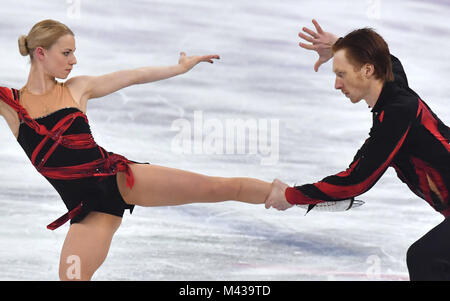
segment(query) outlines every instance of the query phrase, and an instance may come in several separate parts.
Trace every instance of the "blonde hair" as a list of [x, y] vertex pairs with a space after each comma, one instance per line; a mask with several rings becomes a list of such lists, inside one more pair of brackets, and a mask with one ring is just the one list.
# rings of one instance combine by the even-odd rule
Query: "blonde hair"
[[42, 47], [47, 50], [61, 37], [67, 34], [75, 35], [66, 25], [54, 20], [48, 19], [39, 22], [35, 24], [27, 35], [21, 35], [18, 40], [19, 50], [21, 55], [24, 56], [30, 55], [30, 60], [33, 60], [34, 50], [38, 47]]

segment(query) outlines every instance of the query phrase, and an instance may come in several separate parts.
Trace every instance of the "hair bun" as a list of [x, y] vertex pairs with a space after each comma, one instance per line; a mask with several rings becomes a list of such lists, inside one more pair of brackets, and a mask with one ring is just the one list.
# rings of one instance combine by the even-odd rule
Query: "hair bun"
[[18, 40], [18, 44], [20, 53], [22, 56], [26, 56], [29, 55], [29, 51], [27, 43], [27, 36], [25, 35], [21, 35]]

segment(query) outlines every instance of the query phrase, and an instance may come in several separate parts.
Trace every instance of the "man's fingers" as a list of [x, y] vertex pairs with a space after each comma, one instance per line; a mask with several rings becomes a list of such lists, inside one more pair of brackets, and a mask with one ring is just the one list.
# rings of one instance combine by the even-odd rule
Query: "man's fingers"
[[323, 34], [324, 33], [322, 29], [318, 23], [314, 18], [312, 21], [312, 22], [314, 25], [316, 29], [319, 34]]
[[316, 47], [314, 45], [303, 43], [301, 43], [300, 41], [299, 46], [305, 49], [312, 50], [316, 50]]
[[304, 27], [303, 26], [303, 31], [304, 31], [309, 34], [313, 37], [315, 38], [319, 38], [318, 34], [308, 28]]
[[297, 35], [299, 35], [299, 37], [309, 42], [313, 43], [313, 41], [314, 41], [312, 37], [308, 36], [301, 32]]
[[279, 206], [275, 208], [279, 211], [286, 211], [284, 210], [289, 209], [285, 206]]
[[322, 64], [319, 59], [315, 64], [314, 67], [315, 72], [318, 72], [318, 70], [320, 66]]

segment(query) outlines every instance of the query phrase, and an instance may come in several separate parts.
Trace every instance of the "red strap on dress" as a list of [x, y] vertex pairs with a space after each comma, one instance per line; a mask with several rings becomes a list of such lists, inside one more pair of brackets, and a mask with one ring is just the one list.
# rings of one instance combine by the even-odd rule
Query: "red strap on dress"
[[41, 167], [37, 169], [41, 174], [52, 179], [69, 180], [77, 179], [87, 177], [100, 177], [113, 175], [120, 171], [125, 172], [126, 175], [127, 185], [130, 189], [134, 186], [134, 178], [131, 169], [128, 164], [133, 162], [118, 154], [113, 154], [104, 159], [98, 159], [94, 161], [83, 164], [73, 166], [61, 167]]
[[73, 218], [80, 213], [83, 205], [82, 201], [79, 205], [59, 218], [53, 222], [48, 225], [47, 224], [47, 229], [51, 230], [55, 230], [56, 229], [65, 223], [69, 220]]
[[[24, 122], [37, 133], [45, 137], [39, 144], [32, 153], [31, 162], [40, 173], [45, 176], [52, 179], [70, 180], [88, 177], [101, 177], [113, 175], [120, 171], [125, 172], [127, 185], [131, 189], [134, 185], [134, 178], [131, 169], [128, 164], [134, 163], [123, 156], [116, 154], [109, 155], [105, 159], [102, 148], [96, 144], [91, 134], [79, 134], [63, 135], [77, 117], [83, 117], [88, 124], [87, 116], [81, 112], [71, 113], [63, 118], [49, 131], [45, 126], [40, 124], [30, 117], [27, 111], [20, 104], [17, 90], [0, 87], [0, 98], [14, 109], [18, 113], [19, 119]], [[76, 149], [86, 149], [99, 147], [103, 157], [94, 161], [79, 165], [60, 167], [46, 167], [44, 166], [48, 159], [59, 145], [69, 148]], [[65, 214], [47, 226], [47, 228], [53, 230], [59, 227], [80, 213], [82, 208], [82, 201], [78, 206]], [[49, 140], [53, 140], [54, 143], [43, 157], [40, 162], [36, 162], [36, 158], [44, 146]]]

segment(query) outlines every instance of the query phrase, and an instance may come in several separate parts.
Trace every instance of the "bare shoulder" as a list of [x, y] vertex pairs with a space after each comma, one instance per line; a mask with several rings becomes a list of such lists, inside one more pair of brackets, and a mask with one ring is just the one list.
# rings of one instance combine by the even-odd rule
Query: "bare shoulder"
[[88, 91], [90, 76], [77, 76], [69, 79], [64, 83], [68, 88], [74, 99], [80, 106], [84, 112], [86, 111], [88, 96], [87, 91]]

